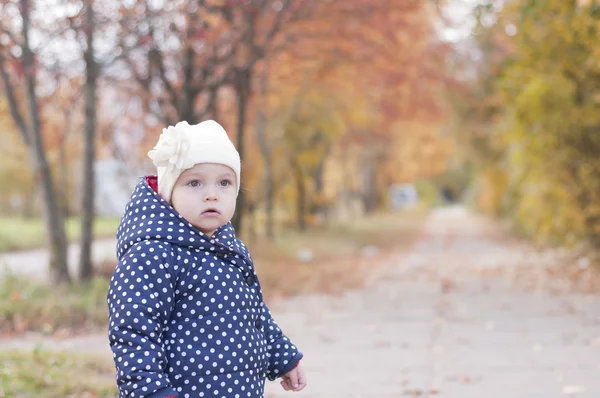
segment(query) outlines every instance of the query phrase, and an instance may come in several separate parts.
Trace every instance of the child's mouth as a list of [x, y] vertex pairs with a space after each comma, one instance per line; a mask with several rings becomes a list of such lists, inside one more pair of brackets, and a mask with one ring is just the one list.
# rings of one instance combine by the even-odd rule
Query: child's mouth
[[220, 213], [215, 209], [208, 209], [204, 211], [201, 213], [204, 215], [217, 215]]

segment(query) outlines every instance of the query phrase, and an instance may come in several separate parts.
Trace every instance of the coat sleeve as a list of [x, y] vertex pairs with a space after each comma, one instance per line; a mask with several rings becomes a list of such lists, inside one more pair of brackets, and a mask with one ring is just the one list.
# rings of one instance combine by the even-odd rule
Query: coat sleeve
[[167, 363], [162, 339], [163, 331], [169, 320], [174, 303], [174, 277], [170, 264], [171, 256], [168, 246], [155, 242], [142, 242], [133, 246], [124, 257], [120, 259], [112, 276], [107, 297], [109, 313], [109, 340], [117, 372], [116, 377], [120, 397], [157, 397], [178, 396], [166, 373]]
[[269, 362], [267, 376], [269, 380], [274, 380], [278, 377], [282, 376], [289, 372], [302, 359], [303, 355], [282, 331], [272, 317], [267, 305], [263, 302], [262, 304], [263, 310], [263, 320], [265, 323], [265, 332], [267, 336], [267, 346]]

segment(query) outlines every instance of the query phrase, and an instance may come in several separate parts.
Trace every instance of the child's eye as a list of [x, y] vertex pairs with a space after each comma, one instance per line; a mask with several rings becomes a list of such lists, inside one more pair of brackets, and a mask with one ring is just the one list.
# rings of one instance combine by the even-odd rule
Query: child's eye
[[191, 187], [197, 187], [201, 185], [200, 181], [197, 180], [193, 180], [188, 183]]
[[231, 185], [231, 181], [229, 180], [221, 180], [220, 183], [220, 185], [224, 187], [226, 186]]

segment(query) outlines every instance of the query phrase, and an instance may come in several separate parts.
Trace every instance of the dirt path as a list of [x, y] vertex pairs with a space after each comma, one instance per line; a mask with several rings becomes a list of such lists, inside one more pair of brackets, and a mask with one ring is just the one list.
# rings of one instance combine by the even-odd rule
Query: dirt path
[[[310, 379], [303, 397], [383, 397], [510, 398], [600, 397], [600, 296], [552, 292], [544, 270], [556, 257], [555, 253], [536, 253], [528, 247], [500, 237], [495, 226], [460, 208], [447, 208], [433, 212], [428, 220], [424, 236], [407, 256], [389, 267], [389, 271], [382, 280], [338, 298], [315, 297], [298, 297], [275, 307], [278, 319], [306, 354], [304, 364]], [[273, 383], [268, 390], [268, 398], [285, 397], [286, 393]]]
[[[428, 218], [424, 234], [408, 254], [385, 265], [385, 272], [367, 283], [364, 287], [337, 297], [314, 295], [303, 295], [272, 305], [273, 315], [306, 355], [303, 362], [310, 384], [298, 397], [374, 397], [517, 398], [600, 397], [600, 295], [577, 294], [559, 290], [544, 270], [558, 258], [556, 253], [536, 253], [528, 246], [507, 240], [497, 233], [497, 227], [460, 208], [437, 209]], [[37, 344], [58, 349], [83, 349], [110, 356], [103, 334], [62, 341], [40, 341], [34, 337], [0, 342], [0, 350], [9, 347], [27, 349]], [[266, 398], [290, 397], [277, 383], [268, 383]]]
[[[11, 273], [26, 275], [43, 280], [48, 280], [49, 276], [48, 270], [49, 258], [47, 251], [43, 249], [19, 252], [12, 252], [0, 254], [0, 270], [5, 270]], [[92, 252], [93, 262], [97, 264], [111, 261], [116, 263], [116, 252], [115, 247], [116, 243], [116, 239], [103, 239], [94, 241]], [[72, 276], [77, 275], [77, 265], [79, 261], [79, 254], [80, 250], [78, 244], [70, 244], [68, 254], [70, 271]], [[0, 273], [1, 278], [3, 273]]]

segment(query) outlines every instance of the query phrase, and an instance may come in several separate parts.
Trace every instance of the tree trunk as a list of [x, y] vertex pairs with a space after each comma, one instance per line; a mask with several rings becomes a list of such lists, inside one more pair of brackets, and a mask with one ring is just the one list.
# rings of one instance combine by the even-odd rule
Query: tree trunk
[[206, 108], [206, 118], [218, 121], [219, 117], [218, 109], [217, 104], [218, 106], [218, 100], [219, 86], [215, 86], [211, 87], [208, 94], [209, 96], [208, 100], [208, 104]]
[[71, 130], [72, 118], [72, 107], [70, 107], [64, 111], [65, 122], [65, 126], [59, 148], [60, 158], [59, 162], [60, 164], [60, 172], [59, 183], [62, 188], [60, 191], [61, 208], [65, 217], [68, 218], [70, 215], [69, 190], [69, 180], [68, 176], [69, 166], [67, 151], [68, 136]]
[[[244, 159], [244, 140], [247, 111], [247, 107], [250, 90], [251, 71], [247, 68], [240, 68], [236, 69], [235, 88], [238, 98], [237, 105], [237, 147], [242, 163]], [[243, 217], [245, 209], [245, 194], [241, 180], [237, 183], [242, 187], [239, 192], [237, 199], [236, 211], [232, 221], [235, 230], [240, 232], [243, 225]]]
[[295, 157], [292, 161], [292, 165], [297, 191], [297, 226], [300, 231], [306, 231], [306, 189], [303, 170]]
[[376, 163], [375, 157], [371, 150], [366, 155], [364, 167], [364, 177], [363, 205], [366, 213], [372, 213], [376, 209], [377, 205], [377, 196]]
[[315, 195], [317, 199], [317, 203], [312, 206], [311, 213], [317, 216], [326, 216], [326, 207], [323, 200], [324, 182], [325, 163], [328, 156], [330, 152], [331, 147], [331, 143], [327, 142], [325, 145], [322, 156], [316, 166], [314, 170], [313, 176], [315, 189]]
[[49, 166], [44, 154], [41, 143], [36, 143], [36, 147], [31, 151], [34, 158], [37, 180], [41, 179], [44, 208], [44, 217], [46, 229], [49, 237], [50, 263], [50, 271], [51, 279], [54, 283], [59, 284], [69, 283], [70, 279], [68, 267], [67, 248], [67, 239], [65, 229], [65, 219], [57, 202], [57, 198], [55, 193], [53, 180]]
[[94, 19], [93, 0], [87, 1], [85, 20], [86, 48], [84, 55], [86, 66], [86, 81], [84, 87], [85, 109], [85, 116], [83, 170], [83, 185], [80, 254], [79, 274], [81, 281], [89, 281], [93, 275], [92, 253], [93, 233], [95, 185], [95, 175], [94, 171], [95, 155], [96, 109], [96, 96], [98, 68], [94, 58]]
[[66, 219], [70, 213], [69, 208], [69, 201], [68, 194], [69, 196], [68, 183], [68, 158], [66, 154], [67, 151], [66, 146], [66, 140], [64, 136], [62, 141], [59, 145], [59, 154], [60, 158], [59, 161], [60, 167], [59, 184], [61, 188], [60, 193], [60, 204], [61, 210]]
[[262, 101], [257, 112], [257, 119], [255, 131], [260, 152], [263, 158], [265, 170], [265, 211], [266, 215], [265, 224], [265, 231], [268, 239], [274, 239], [274, 215], [275, 187], [271, 149], [267, 141], [266, 134], [267, 123], [266, 118], [266, 110], [267, 104], [266, 97], [268, 93], [269, 74], [267, 62], [259, 83], [260, 89], [260, 96]]
[[275, 185], [273, 171], [272, 158], [270, 154], [264, 156], [265, 160], [265, 171], [266, 195], [265, 199], [266, 223], [266, 235], [268, 239], [274, 239], [274, 214], [275, 192]]
[[197, 124], [199, 120], [194, 108], [196, 93], [194, 92], [192, 83], [194, 71], [194, 62], [195, 52], [188, 43], [184, 51], [183, 72], [183, 97], [178, 102], [177, 107], [179, 114], [179, 121], [186, 121], [190, 124]]
[[[26, 127], [24, 119], [17, 115], [18, 111], [12, 111], [13, 117], [17, 116], [16, 125], [20, 125], [25, 142], [29, 144], [29, 151], [35, 171], [35, 176], [41, 184], [44, 207], [44, 217], [50, 245], [50, 271], [52, 282], [59, 284], [70, 282], [67, 254], [67, 241], [64, 222], [64, 217], [58, 205], [57, 196], [54, 190], [54, 184], [52, 174], [47, 160], [41, 132], [41, 125], [39, 111], [35, 89], [34, 57], [30, 47], [29, 36], [30, 22], [29, 18], [31, 6], [30, 0], [21, 0], [20, 9], [22, 20], [23, 43], [22, 48], [22, 59], [25, 75], [30, 125]], [[11, 102], [16, 103], [12, 86], [5, 80], [5, 88]]]

